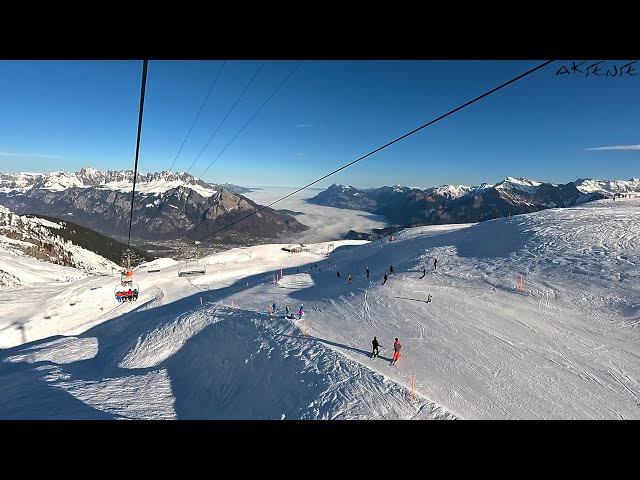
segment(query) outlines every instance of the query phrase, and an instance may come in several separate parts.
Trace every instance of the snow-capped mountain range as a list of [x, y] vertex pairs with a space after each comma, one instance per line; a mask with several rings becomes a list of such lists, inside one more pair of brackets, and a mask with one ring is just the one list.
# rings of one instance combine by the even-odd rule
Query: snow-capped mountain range
[[[509, 177], [495, 184], [484, 183], [478, 186], [446, 185], [424, 189], [396, 185], [371, 189], [358, 189], [350, 186], [334, 185], [307, 201], [313, 203], [333, 207], [366, 211], [384, 216], [393, 224], [405, 226], [474, 222], [546, 209], [571, 206], [598, 199], [640, 195], [640, 179], [620, 180], [581, 179], [562, 185], [520, 178]], [[32, 213], [67, 219], [110, 236], [123, 239], [128, 232], [134, 171], [100, 171], [94, 168], [83, 168], [74, 173], [69, 172], [0, 174], [0, 203], [18, 214]], [[210, 184], [185, 173], [164, 171], [137, 175], [132, 237], [145, 240], [199, 239], [254, 212], [259, 206], [241, 194], [245, 189], [236, 186]], [[307, 227], [285, 212], [266, 209], [228, 228], [219, 237], [207, 239], [219, 243], [243, 245], [262, 243], [286, 234], [304, 231]]]
[[[17, 192], [24, 193], [34, 189], [39, 189], [57, 192], [73, 188], [96, 188], [124, 192], [131, 192], [133, 187], [133, 170], [103, 172], [93, 168], [83, 168], [79, 171], [74, 173], [62, 170], [48, 173], [20, 173], [12, 174], [0, 173], [0, 192], [7, 193]], [[146, 174], [138, 173], [136, 181], [136, 191], [140, 193], [161, 194], [180, 186], [192, 189], [205, 198], [216, 194], [216, 187], [183, 172], [172, 173], [167, 171]]]
[[312, 203], [340, 208], [363, 210], [373, 213], [383, 215], [393, 223], [405, 226], [475, 222], [553, 208], [568, 207], [598, 199], [613, 198], [617, 196], [640, 196], [640, 179], [620, 180], [604, 180], [582, 179], [564, 184], [553, 184], [521, 178], [508, 177], [503, 181], [493, 184], [484, 183], [478, 186], [446, 185], [426, 189], [398, 186], [369, 189], [359, 189], [349, 186], [334, 184], [325, 191], [308, 200]]
[[[32, 213], [67, 219], [110, 236], [123, 239], [128, 235], [133, 183], [133, 170], [100, 172], [93, 168], [84, 168], [74, 173], [69, 172], [0, 174], [0, 204], [19, 214]], [[137, 174], [133, 221], [131, 231], [132, 237], [144, 240], [169, 240], [185, 237], [191, 240], [199, 239], [254, 212], [260, 206], [220, 185], [212, 185], [185, 173], [163, 172]], [[291, 216], [266, 208], [237, 226], [226, 228], [224, 234], [208, 239], [215, 242], [241, 244], [258, 240], [275, 239], [282, 233], [303, 231], [307, 228]]]
[[[488, 188], [498, 188], [508, 190], [515, 190], [528, 193], [534, 195], [544, 182], [537, 181], [524, 178], [507, 177], [506, 179], [495, 184], [483, 183], [479, 186], [449, 185], [444, 185], [423, 190], [425, 191], [432, 191], [438, 195], [447, 196], [452, 199], [467, 195], [472, 196]], [[587, 194], [598, 192], [610, 197], [616, 194], [632, 194], [632, 196], [640, 196], [640, 179], [634, 178], [627, 180], [605, 180], [583, 179], [582, 178], [572, 182], [580, 192]], [[410, 187], [395, 186], [396, 191], [406, 191], [407, 188], [412, 189], [416, 188]], [[355, 188], [350, 186], [336, 185], [347, 190]], [[561, 186], [562, 184], [547, 183], [555, 188]], [[372, 190], [376, 189], [367, 189], [367, 191]]]
[[577, 179], [574, 183], [579, 190], [584, 193], [588, 193], [599, 192], [611, 196], [617, 194], [630, 194], [633, 196], [640, 196], [640, 179], [636, 178], [633, 178], [629, 180], [604, 180], [582, 179]]

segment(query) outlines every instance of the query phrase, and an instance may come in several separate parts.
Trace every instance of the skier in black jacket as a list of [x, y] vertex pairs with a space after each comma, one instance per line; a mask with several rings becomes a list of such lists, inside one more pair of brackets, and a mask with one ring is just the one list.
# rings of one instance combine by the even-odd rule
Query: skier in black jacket
[[376, 358], [378, 356], [379, 352], [379, 344], [376, 337], [374, 335], [374, 339], [372, 341], [373, 350], [372, 351], [372, 358]]

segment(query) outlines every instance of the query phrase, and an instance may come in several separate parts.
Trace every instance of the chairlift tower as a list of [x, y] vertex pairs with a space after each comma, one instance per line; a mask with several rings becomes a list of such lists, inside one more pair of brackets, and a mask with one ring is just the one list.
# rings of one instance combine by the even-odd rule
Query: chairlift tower
[[131, 253], [128, 248], [126, 254], [126, 259], [122, 262], [125, 269], [122, 273], [121, 278], [121, 284], [124, 286], [132, 284], [133, 280], [133, 273], [131, 267]]
[[139, 288], [137, 284], [133, 283], [133, 272], [131, 266], [131, 253], [128, 248], [126, 254], [126, 259], [123, 259], [123, 265], [124, 269], [121, 273], [121, 283], [115, 287], [115, 294], [117, 300], [119, 297], [129, 299], [137, 299]]

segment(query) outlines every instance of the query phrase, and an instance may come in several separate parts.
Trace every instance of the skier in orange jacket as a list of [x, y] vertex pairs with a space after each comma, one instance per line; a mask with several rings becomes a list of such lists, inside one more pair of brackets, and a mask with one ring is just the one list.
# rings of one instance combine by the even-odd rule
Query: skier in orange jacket
[[394, 345], [393, 343], [394, 353], [392, 359], [391, 365], [395, 364], [400, 357], [401, 353], [400, 354], [401, 348], [401, 344], [398, 338], [395, 338]]

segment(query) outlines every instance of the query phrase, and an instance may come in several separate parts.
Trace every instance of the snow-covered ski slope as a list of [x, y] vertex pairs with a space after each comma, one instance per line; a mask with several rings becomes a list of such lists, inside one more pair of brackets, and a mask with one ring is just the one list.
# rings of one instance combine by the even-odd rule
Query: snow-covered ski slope
[[[0, 418], [69, 419], [127, 418], [134, 419], [640, 419], [640, 200], [594, 202], [576, 208], [556, 209], [473, 224], [420, 227], [397, 233], [394, 241], [340, 241], [327, 257], [328, 243], [309, 245], [309, 252], [291, 254], [282, 250], [283, 244], [237, 249], [206, 257], [207, 275], [178, 278], [179, 263], [159, 259], [160, 273], [138, 268], [134, 274], [141, 291], [138, 302], [118, 304], [112, 294], [119, 277], [93, 276], [70, 283], [51, 282], [4, 288], [0, 294], [3, 311], [0, 327]], [[389, 367], [394, 337], [398, 337], [404, 348], [397, 366]], [[307, 314], [304, 320], [283, 319], [287, 302], [295, 313], [303, 302]], [[376, 335], [382, 347], [379, 359], [370, 360], [371, 340]], [[282, 313], [270, 317], [268, 309], [276, 301]], [[395, 272], [383, 287], [382, 278], [392, 264]], [[277, 285], [272, 280], [282, 271], [284, 275]], [[434, 302], [425, 303], [430, 292]]]

